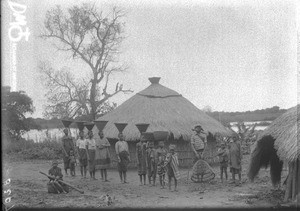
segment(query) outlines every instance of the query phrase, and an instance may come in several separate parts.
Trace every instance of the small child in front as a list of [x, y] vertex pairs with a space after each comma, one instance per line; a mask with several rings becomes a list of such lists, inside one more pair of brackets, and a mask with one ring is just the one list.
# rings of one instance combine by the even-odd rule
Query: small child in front
[[177, 182], [180, 176], [179, 171], [179, 165], [177, 153], [175, 151], [175, 145], [170, 145], [169, 148], [169, 152], [166, 156], [165, 165], [167, 168], [168, 180], [169, 186], [169, 190], [171, 190], [171, 183], [173, 177], [174, 179], [174, 191], [178, 191], [177, 188]]
[[74, 153], [74, 152], [72, 149], [70, 152], [70, 158], [69, 156], [70, 162], [70, 172], [71, 176], [76, 176], [75, 170], [76, 160]]
[[222, 184], [223, 182], [223, 172], [225, 175], [226, 181], [228, 178], [227, 172], [228, 162], [228, 158], [229, 152], [227, 148], [226, 147], [225, 143], [223, 143], [225, 142], [221, 143], [221, 147], [219, 148], [217, 153], [219, 157], [220, 167], [220, 173]]

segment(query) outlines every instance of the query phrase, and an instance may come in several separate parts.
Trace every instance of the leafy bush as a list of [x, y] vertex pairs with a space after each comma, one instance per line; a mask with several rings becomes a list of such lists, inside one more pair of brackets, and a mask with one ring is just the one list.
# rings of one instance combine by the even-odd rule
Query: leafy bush
[[19, 140], [10, 140], [5, 149], [4, 152], [8, 154], [17, 154], [24, 158], [25, 159], [43, 159], [50, 160], [60, 158], [62, 157], [62, 152], [61, 145], [59, 142], [48, 139], [43, 142], [41, 142], [35, 143], [33, 140], [29, 140], [21, 139]]

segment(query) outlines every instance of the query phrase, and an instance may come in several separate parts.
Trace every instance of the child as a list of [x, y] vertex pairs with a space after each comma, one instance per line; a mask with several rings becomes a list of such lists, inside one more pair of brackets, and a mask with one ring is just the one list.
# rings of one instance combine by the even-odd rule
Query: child
[[74, 153], [73, 149], [72, 151], [71, 149], [69, 158], [70, 160], [70, 172], [71, 176], [76, 176], [75, 170], [76, 160]]
[[63, 176], [61, 170], [62, 169], [58, 167], [58, 163], [57, 160], [53, 160], [52, 164], [52, 168], [50, 170], [49, 168], [48, 174], [51, 176], [55, 177], [55, 179], [50, 179], [50, 180], [47, 185], [48, 191], [48, 193], [53, 193], [57, 194], [58, 193], [69, 192], [68, 186], [64, 185], [60, 183], [59, 184], [59, 180], [63, 180]]
[[156, 169], [157, 167], [155, 161], [155, 153], [154, 144], [152, 141], [148, 143], [147, 156], [147, 164], [148, 174], [149, 186], [151, 186], [151, 179], [153, 182], [152, 186], [155, 186], [156, 174]]
[[221, 143], [221, 147], [219, 148], [217, 153], [219, 157], [220, 167], [221, 180], [223, 184], [223, 172], [225, 175], [226, 181], [228, 178], [227, 172], [228, 160], [228, 153], [229, 153], [227, 148], [226, 147], [225, 143]]
[[160, 141], [158, 145], [159, 148], [156, 150], [157, 160], [157, 172], [159, 176], [160, 186], [161, 184], [161, 189], [164, 189], [165, 183], [165, 176], [166, 170], [164, 166], [164, 160], [165, 162], [167, 152], [165, 148], [164, 147], [164, 142], [162, 141]]
[[165, 165], [167, 168], [168, 180], [169, 186], [169, 190], [171, 190], [171, 184], [172, 178], [174, 178], [174, 182], [175, 186], [174, 191], [177, 191], [177, 180], [178, 180], [180, 175], [179, 172], [179, 165], [177, 153], [175, 153], [175, 145], [170, 145], [169, 148], [169, 152], [166, 156]]
[[136, 152], [137, 160], [138, 174], [140, 178], [140, 185], [143, 185], [143, 181], [144, 181], [144, 185], [146, 185], [146, 181], [147, 165], [147, 150], [145, 141], [147, 141], [142, 137], [144, 136], [141, 136], [140, 140], [141, 141], [136, 144]]

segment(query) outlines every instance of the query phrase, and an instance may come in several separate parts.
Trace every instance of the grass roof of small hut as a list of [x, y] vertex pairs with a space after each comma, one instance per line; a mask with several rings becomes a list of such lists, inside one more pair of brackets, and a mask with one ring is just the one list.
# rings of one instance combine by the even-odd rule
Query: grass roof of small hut
[[300, 144], [299, 140], [300, 134], [298, 128], [300, 128], [300, 113], [298, 112], [300, 108], [300, 104], [290, 109], [272, 122], [270, 126], [264, 130], [264, 132], [260, 135], [259, 139], [260, 141], [262, 137], [270, 135], [275, 139], [274, 147], [277, 151], [277, 154], [281, 160], [291, 162], [295, 161], [300, 158], [300, 147], [299, 149]]
[[282, 161], [286, 161], [291, 162], [295, 161], [300, 158], [299, 139], [299, 131], [297, 129], [300, 125], [298, 109], [300, 109], [300, 105], [297, 105], [289, 110], [273, 121], [271, 125], [262, 132], [255, 143], [254, 148], [251, 154], [251, 159], [248, 172], [248, 176], [252, 181], [258, 173], [260, 168], [263, 167], [271, 166], [271, 179], [273, 184], [279, 183], [282, 167]]
[[175, 140], [182, 138], [185, 140], [189, 140], [192, 133], [192, 129], [196, 124], [200, 124], [206, 132], [210, 132], [214, 134], [218, 132], [224, 135], [231, 135], [232, 132], [227, 129], [219, 122], [206, 114], [191, 103], [191, 102], [175, 91], [168, 88], [158, 83], [160, 78], [154, 77], [149, 79], [151, 83], [147, 88], [139, 92], [120, 105], [115, 110], [97, 119], [100, 120], [104, 120], [109, 121], [104, 130], [106, 137], [111, 138], [117, 138], [118, 131], [114, 124], [115, 123], [128, 123], [123, 132], [125, 136], [126, 140], [136, 140], [140, 138], [140, 133], [135, 124], [143, 123], [150, 124], [149, 128], [147, 130], [148, 132], [159, 131], [168, 131], [173, 134]]

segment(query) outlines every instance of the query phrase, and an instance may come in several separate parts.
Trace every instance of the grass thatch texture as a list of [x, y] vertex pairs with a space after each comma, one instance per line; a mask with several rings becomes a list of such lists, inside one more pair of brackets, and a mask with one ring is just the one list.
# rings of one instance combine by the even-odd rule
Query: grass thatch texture
[[298, 129], [300, 125], [300, 114], [297, 109], [300, 109], [300, 104], [288, 110], [286, 113], [285, 113], [272, 122], [272, 124], [259, 136], [258, 140], [265, 136], [270, 135], [276, 140], [274, 146], [277, 151], [277, 155], [283, 160], [290, 162], [294, 162], [300, 158], [300, 150], [299, 146], [300, 144], [299, 140], [300, 134]]
[[114, 125], [114, 123], [128, 123], [127, 127], [124, 129], [123, 133], [125, 136], [126, 140], [136, 140], [140, 138], [140, 133], [135, 125], [139, 123], [146, 123], [150, 125], [147, 131], [152, 132], [158, 130], [168, 131], [172, 133], [175, 139], [180, 139], [189, 140], [193, 133], [191, 129], [197, 124], [200, 124], [207, 133], [210, 132], [214, 134], [218, 132], [224, 135], [230, 135], [232, 132], [226, 129], [223, 125], [200, 110], [189, 101], [174, 91], [159, 84], [151, 84], [151, 85], [139, 93], [138, 93], [126, 101], [114, 110], [100, 118], [97, 120], [104, 120], [109, 121], [104, 130], [105, 135], [110, 138], [117, 138], [118, 132], [117, 128]]
[[251, 155], [251, 159], [249, 168], [248, 172], [248, 176], [251, 181], [253, 181], [255, 177], [258, 173], [261, 167], [265, 167], [266, 169], [270, 164], [270, 170], [271, 178], [273, 185], [275, 185], [279, 183], [281, 178], [281, 174], [283, 163], [279, 158], [276, 153], [274, 146], [275, 139], [271, 136], [264, 136], [264, 137], [256, 142], [255, 143], [254, 149]]

